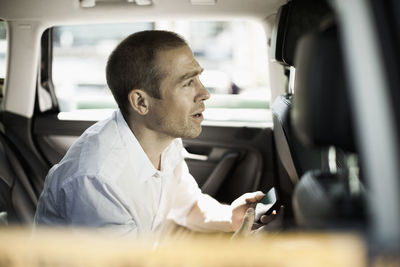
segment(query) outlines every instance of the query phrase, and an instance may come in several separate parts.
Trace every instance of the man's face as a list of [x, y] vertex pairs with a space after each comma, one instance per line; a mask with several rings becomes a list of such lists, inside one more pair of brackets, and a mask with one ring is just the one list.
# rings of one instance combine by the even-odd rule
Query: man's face
[[161, 99], [151, 98], [151, 106], [149, 110], [149, 126], [155, 131], [172, 138], [193, 138], [198, 136], [201, 132], [201, 123], [203, 119], [202, 113], [205, 108], [203, 101], [210, 97], [209, 93], [199, 80], [199, 76], [203, 70], [195, 59], [191, 50], [187, 45], [182, 47], [165, 50], [158, 53], [158, 65], [164, 76], [160, 84]]

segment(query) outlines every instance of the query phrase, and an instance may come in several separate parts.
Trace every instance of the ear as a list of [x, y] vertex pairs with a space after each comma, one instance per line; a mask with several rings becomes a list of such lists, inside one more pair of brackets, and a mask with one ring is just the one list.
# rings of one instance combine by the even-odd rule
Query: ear
[[129, 102], [133, 110], [135, 110], [138, 114], [142, 115], [146, 115], [148, 112], [149, 103], [148, 102], [148, 95], [143, 90], [137, 89], [133, 89], [128, 95]]

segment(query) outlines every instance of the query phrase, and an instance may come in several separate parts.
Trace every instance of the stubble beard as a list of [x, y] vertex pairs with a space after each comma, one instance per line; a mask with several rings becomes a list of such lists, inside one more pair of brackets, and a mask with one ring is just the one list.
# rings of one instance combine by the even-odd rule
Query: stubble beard
[[184, 125], [173, 122], [169, 122], [165, 120], [165, 118], [161, 117], [161, 116], [157, 118], [156, 123], [156, 130], [168, 136], [175, 138], [188, 138], [190, 139], [195, 138], [199, 136], [202, 130], [202, 129], [201, 125], [193, 125], [189, 122], [188, 121], [184, 122]]

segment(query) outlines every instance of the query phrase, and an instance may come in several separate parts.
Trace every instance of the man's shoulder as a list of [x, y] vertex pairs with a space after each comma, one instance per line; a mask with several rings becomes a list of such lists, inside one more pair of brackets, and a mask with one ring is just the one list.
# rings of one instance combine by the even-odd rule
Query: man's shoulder
[[119, 167], [114, 164], [122, 163], [124, 154], [126, 149], [123, 144], [119, 133], [117, 125], [114, 120], [109, 119], [95, 124], [86, 130], [76, 141], [70, 148], [60, 163], [53, 167], [53, 175], [65, 177], [93, 176], [101, 176], [101, 172], [109, 167], [114, 169]]
[[121, 154], [117, 154], [112, 151], [106, 155], [97, 155], [95, 149], [82, 153], [76, 157], [65, 157], [62, 161], [51, 168], [46, 179], [47, 187], [46, 185], [47, 190], [54, 192], [63, 191], [67, 189], [72, 189], [78, 186], [80, 187], [90, 181], [91, 184], [109, 184], [107, 185], [115, 184], [120, 179], [121, 171], [125, 169], [127, 159]]

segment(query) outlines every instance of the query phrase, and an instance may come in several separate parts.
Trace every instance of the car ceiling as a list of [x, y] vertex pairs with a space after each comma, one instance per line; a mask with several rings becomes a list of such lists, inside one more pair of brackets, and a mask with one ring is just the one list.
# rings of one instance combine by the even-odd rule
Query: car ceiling
[[279, 7], [287, 1], [284, 0], [216, 0], [215, 5], [193, 5], [190, 0], [152, 0], [152, 5], [148, 6], [140, 6], [127, 0], [96, 0], [96, 5], [93, 7], [81, 7], [81, 0], [15, 0], [11, 1], [7, 0], [0, 0], [0, 18], [8, 21], [13, 20], [40, 21], [50, 25], [76, 23], [87, 23], [110, 22], [146, 20], [158, 20], [175, 18], [184, 19], [213, 19], [250, 18], [259, 20], [263, 20], [272, 14], [274, 14]]

